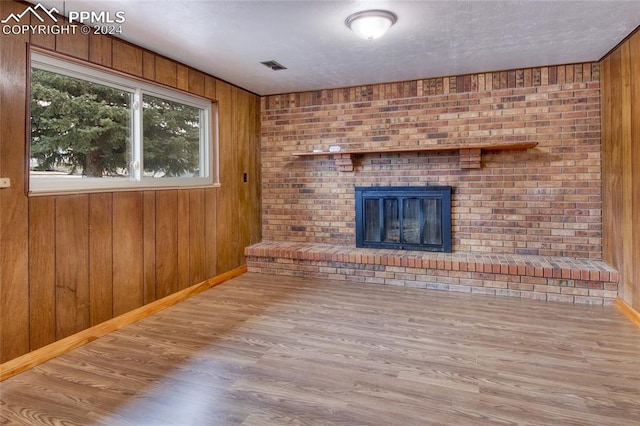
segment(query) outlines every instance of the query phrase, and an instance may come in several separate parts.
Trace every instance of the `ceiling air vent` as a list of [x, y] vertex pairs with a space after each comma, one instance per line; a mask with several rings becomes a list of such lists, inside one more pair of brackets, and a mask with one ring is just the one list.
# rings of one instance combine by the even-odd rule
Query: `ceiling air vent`
[[287, 69], [287, 68], [274, 60], [270, 60], [270, 61], [259, 62], [274, 71], [282, 70]]

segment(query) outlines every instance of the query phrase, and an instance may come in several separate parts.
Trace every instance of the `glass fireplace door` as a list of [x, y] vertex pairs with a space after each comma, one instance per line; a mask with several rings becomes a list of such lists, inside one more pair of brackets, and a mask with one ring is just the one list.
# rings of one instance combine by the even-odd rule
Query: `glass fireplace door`
[[356, 188], [356, 247], [387, 248], [451, 252], [451, 246], [451, 187], [370, 187], [366, 188]]

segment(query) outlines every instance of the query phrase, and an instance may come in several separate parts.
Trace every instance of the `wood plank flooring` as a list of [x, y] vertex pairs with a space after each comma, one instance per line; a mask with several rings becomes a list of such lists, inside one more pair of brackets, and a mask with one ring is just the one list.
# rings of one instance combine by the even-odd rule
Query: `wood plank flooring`
[[281, 277], [248, 273], [19, 375], [0, 384], [0, 423], [22, 425], [275, 425], [279, 424], [376, 425], [640, 425], [640, 329], [612, 307], [595, 307], [322, 280]]

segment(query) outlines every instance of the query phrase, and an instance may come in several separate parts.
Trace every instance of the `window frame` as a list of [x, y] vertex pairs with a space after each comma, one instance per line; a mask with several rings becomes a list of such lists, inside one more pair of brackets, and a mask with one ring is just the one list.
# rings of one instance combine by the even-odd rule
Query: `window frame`
[[[218, 161], [218, 107], [216, 101], [178, 89], [166, 86], [90, 63], [43, 50], [31, 48], [29, 52], [27, 95], [27, 178], [29, 195], [46, 195], [64, 193], [105, 192], [150, 189], [160, 189], [219, 186]], [[31, 73], [32, 69], [39, 69], [129, 92], [132, 94], [131, 121], [131, 137], [129, 165], [130, 177], [90, 177], [84, 176], [76, 178], [58, 177], [32, 177], [30, 164], [31, 134]], [[200, 109], [200, 177], [144, 177], [143, 115], [144, 111], [142, 99], [144, 95], [148, 95]]]

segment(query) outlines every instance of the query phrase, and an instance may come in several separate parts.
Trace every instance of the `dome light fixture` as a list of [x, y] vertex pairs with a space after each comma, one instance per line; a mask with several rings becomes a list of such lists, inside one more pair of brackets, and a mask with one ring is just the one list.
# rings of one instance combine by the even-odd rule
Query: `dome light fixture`
[[383, 10], [367, 10], [352, 14], [346, 18], [345, 23], [358, 37], [370, 41], [378, 38], [385, 34], [390, 27], [397, 22], [397, 15], [389, 11]]

